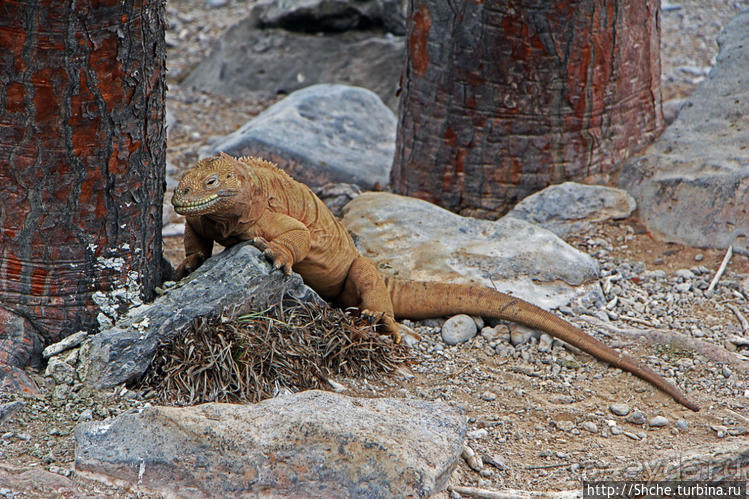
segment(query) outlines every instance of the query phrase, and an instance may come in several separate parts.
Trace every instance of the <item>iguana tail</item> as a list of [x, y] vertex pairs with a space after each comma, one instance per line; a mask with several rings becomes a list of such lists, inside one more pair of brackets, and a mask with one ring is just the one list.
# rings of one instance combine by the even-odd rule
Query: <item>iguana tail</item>
[[624, 354], [618, 352], [564, 320], [547, 311], [518, 298], [481, 286], [473, 285], [410, 281], [387, 278], [386, 283], [393, 305], [395, 318], [424, 319], [462, 313], [490, 318], [508, 320], [541, 330], [578, 348], [609, 364], [627, 371], [650, 383], [672, 397], [681, 404], [694, 411], [698, 411], [700, 407], [687, 399], [678, 389], [652, 370]]

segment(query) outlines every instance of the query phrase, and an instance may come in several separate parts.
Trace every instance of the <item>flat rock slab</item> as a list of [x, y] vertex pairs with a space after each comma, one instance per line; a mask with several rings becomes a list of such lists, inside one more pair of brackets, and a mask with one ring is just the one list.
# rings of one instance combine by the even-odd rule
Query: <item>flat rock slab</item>
[[527, 197], [520, 201], [507, 215], [537, 224], [561, 237], [574, 233], [578, 233], [589, 229], [592, 222], [628, 217], [636, 208], [636, 201], [624, 190], [605, 186], [580, 184], [573, 182], [566, 182], [561, 184], [550, 186]]
[[570, 246], [551, 232], [533, 224], [511, 217], [505, 217], [497, 221], [491, 221], [462, 217], [422, 200], [386, 193], [363, 193], [344, 207], [343, 223], [355, 236], [357, 244], [364, 255], [373, 259], [383, 272], [413, 280], [476, 283], [510, 293], [547, 309], [565, 305], [574, 297], [591, 293], [601, 293], [598, 285], [599, 267], [594, 259]]
[[0, 489], [3, 497], [84, 497], [70, 478], [35, 467], [18, 468], [0, 463]]
[[749, 235], [749, 101], [746, 84], [749, 79], [749, 10], [743, 10], [725, 29], [719, 40], [720, 49], [715, 65], [706, 78], [683, 106], [678, 117], [659, 139], [648, 148], [645, 154], [626, 162], [620, 177], [620, 185], [634, 196], [638, 204], [640, 217], [650, 231], [666, 240], [694, 246], [727, 248], [737, 230]]
[[254, 405], [208, 404], [187, 408], [151, 407], [102, 422], [82, 423], [75, 430], [76, 445], [75, 460], [76, 472], [96, 478], [137, 486], [139, 490], [180, 497], [246, 496], [305, 497], [426, 497], [442, 488], [460, 457], [467, 426], [466, 418], [450, 405], [437, 402], [385, 398], [373, 399], [355, 398], [323, 391], [308, 391], [267, 400]]
[[398, 100], [396, 94], [405, 56], [405, 38], [376, 31], [351, 31], [335, 34], [298, 33], [276, 28], [260, 28], [262, 11], [259, 5], [248, 17], [230, 28], [217, 40], [212, 51], [183, 81], [182, 85], [234, 97], [249, 92], [269, 96], [290, 92], [318, 83], [337, 83], [364, 87], [378, 94], [390, 109], [397, 110]]
[[108, 388], [138, 378], [146, 371], [161, 340], [167, 339], [183, 331], [198, 317], [215, 316], [226, 312], [239, 314], [264, 309], [273, 304], [280, 302], [284, 296], [292, 296], [301, 300], [321, 300], [312, 290], [305, 285], [299, 275], [286, 276], [281, 272], [273, 269], [259, 250], [246, 242], [232, 247], [209, 259], [198, 269], [153, 302], [133, 309], [112, 328], [103, 331], [85, 341], [80, 350], [78, 375], [85, 383], [96, 389]]
[[211, 154], [223, 152], [236, 156], [259, 156], [272, 161], [296, 179], [315, 189], [329, 183], [343, 183], [356, 184], [365, 189], [388, 185], [395, 148], [396, 118], [375, 94], [363, 88], [340, 85], [319, 84], [297, 91], [277, 103], [213, 146]]

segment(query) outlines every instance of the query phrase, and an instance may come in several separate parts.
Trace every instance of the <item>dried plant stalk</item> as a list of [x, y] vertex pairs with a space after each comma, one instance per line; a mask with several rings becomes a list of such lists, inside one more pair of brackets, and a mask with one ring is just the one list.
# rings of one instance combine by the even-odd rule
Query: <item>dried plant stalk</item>
[[400, 365], [412, 361], [412, 356], [405, 345], [396, 345], [376, 332], [375, 326], [335, 308], [295, 302], [229, 320], [203, 318], [196, 320], [186, 332], [160, 345], [149, 369], [140, 382], [138, 388], [151, 393], [158, 402], [179, 405], [191, 405], [210, 401], [229, 402], [256, 402], [273, 396], [283, 389], [294, 391], [327, 387], [326, 379], [332, 376], [374, 379], [393, 371]]

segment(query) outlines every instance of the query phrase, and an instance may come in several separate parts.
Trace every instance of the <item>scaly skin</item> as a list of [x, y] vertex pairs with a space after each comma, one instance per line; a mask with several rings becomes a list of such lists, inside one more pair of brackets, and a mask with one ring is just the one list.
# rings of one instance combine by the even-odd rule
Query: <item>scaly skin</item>
[[600, 359], [646, 380], [688, 408], [697, 411], [698, 407], [658, 374], [622, 353], [616, 351], [562, 319], [528, 302], [482, 286], [408, 281], [383, 277], [372, 262], [358, 252], [349, 233], [307, 186], [295, 181], [271, 163], [257, 158], [236, 158], [223, 154], [201, 161], [182, 178], [172, 200], [175, 210], [186, 217], [184, 242], [186, 258], [176, 271], [182, 277], [195, 269], [210, 256], [214, 240], [226, 247], [249, 239], [263, 251], [275, 267], [289, 273], [293, 270], [301, 275], [305, 282], [322, 296], [343, 306], [360, 308], [364, 314], [377, 318], [396, 342], [400, 341], [399, 326], [394, 318], [422, 319], [461, 313], [514, 321], [546, 332]]

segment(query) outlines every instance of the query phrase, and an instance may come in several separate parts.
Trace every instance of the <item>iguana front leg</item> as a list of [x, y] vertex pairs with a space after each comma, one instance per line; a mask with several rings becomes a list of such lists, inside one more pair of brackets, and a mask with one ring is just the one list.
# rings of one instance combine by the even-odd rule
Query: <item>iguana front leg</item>
[[309, 251], [311, 242], [309, 229], [301, 222], [289, 216], [278, 213], [267, 212], [258, 221], [256, 225], [256, 235], [252, 240], [253, 244], [264, 253], [276, 269], [282, 269], [286, 275], [291, 274], [292, 266], [305, 258]]
[[378, 321], [385, 327], [386, 333], [390, 335], [395, 343], [401, 342], [400, 326], [395, 320], [390, 295], [382, 276], [372, 261], [365, 257], [359, 256], [353, 261], [348, 273], [343, 290], [338, 299], [345, 307], [358, 307], [362, 314], [370, 317]]
[[207, 259], [211, 256], [213, 245], [213, 240], [201, 237], [192, 226], [188, 220], [186, 220], [184, 238], [185, 258], [181, 264], [177, 267], [176, 272], [177, 279], [181, 279], [195, 270]]

